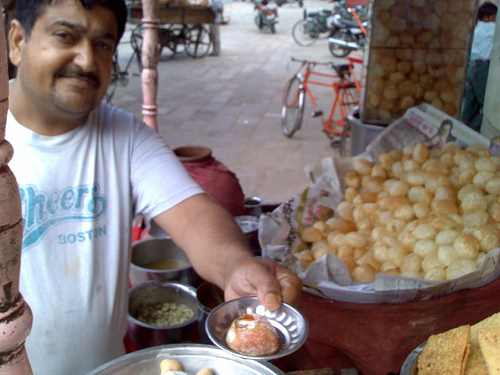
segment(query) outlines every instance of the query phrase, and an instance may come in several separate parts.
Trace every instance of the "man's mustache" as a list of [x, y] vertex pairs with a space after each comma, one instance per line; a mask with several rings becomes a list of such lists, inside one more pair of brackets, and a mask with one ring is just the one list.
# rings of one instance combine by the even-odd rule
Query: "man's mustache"
[[97, 88], [100, 87], [101, 82], [100, 81], [99, 77], [93, 73], [89, 72], [85, 72], [80, 69], [66, 69], [58, 73], [57, 77], [66, 77], [83, 79], [93, 83], [91, 84]]

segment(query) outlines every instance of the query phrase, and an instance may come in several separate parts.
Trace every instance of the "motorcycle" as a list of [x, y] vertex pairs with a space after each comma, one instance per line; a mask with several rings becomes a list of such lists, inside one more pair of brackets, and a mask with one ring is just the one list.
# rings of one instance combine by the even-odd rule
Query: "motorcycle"
[[255, 18], [255, 22], [259, 29], [262, 30], [269, 29], [271, 33], [276, 34], [276, 28], [275, 26], [278, 22], [278, 13], [277, 8], [268, 5], [267, 0], [263, 0], [262, 2], [255, 2], [255, 9], [258, 13]]
[[332, 31], [329, 38], [329, 49], [332, 55], [338, 57], [346, 57], [354, 50], [363, 49], [366, 43], [366, 38], [368, 21], [362, 21], [358, 15], [356, 9], [348, 7], [347, 10], [352, 17], [347, 17], [341, 14], [336, 14], [329, 19], [329, 26], [331, 27]]

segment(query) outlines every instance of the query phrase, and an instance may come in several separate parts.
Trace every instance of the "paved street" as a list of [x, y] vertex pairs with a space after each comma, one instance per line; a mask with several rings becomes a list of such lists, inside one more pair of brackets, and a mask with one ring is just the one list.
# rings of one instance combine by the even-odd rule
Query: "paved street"
[[[229, 167], [238, 177], [246, 196], [261, 196], [265, 203], [279, 203], [300, 192], [309, 184], [303, 169], [305, 165], [315, 163], [337, 151], [332, 149], [329, 141], [322, 131], [320, 120], [306, 115], [303, 128], [290, 140], [281, 133], [280, 117], [281, 109], [281, 91], [286, 81], [294, 72], [298, 65], [290, 64], [290, 57], [305, 58], [321, 61], [333, 61], [324, 38], [311, 47], [301, 47], [294, 42], [291, 36], [292, 25], [302, 17], [303, 10], [296, 4], [287, 4], [279, 8], [279, 22], [276, 35], [261, 31], [255, 26], [253, 3], [234, 1], [225, 4], [225, 15], [230, 17], [229, 24], [220, 26], [222, 51], [220, 56], [208, 56], [201, 59], [193, 59], [181, 52], [169, 61], [160, 61], [159, 68], [159, 131], [172, 148], [185, 145], [201, 145], [210, 147], [215, 157]], [[112, 103], [141, 115], [142, 95], [137, 65], [134, 61], [130, 68], [130, 73], [135, 73], [127, 86], [118, 88]], [[315, 10], [323, 7], [331, 8], [331, 4], [325, 1], [305, 0], [304, 9]], [[120, 48], [120, 56], [123, 64], [129, 55], [130, 48], [123, 44]], [[319, 95], [331, 101], [334, 97], [319, 90]], [[329, 107], [323, 103], [324, 112], [328, 113]]]

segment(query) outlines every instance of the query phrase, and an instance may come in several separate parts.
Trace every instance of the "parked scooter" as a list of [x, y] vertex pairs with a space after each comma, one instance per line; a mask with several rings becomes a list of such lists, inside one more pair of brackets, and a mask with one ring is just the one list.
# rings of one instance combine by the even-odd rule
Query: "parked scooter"
[[[347, 8], [348, 12], [352, 17], [348, 17], [341, 14], [336, 14], [329, 19], [329, 26], [331, 27], [332, 31], [329, 38], [329, 49], [332, 55], [338, 57], [345, 57], [355, 50], [363, 49], [366, 43], [366, 37], [368, 21], [362, 22], [355, 8], [351, 8]], [[363, 11], [363, 9], [359, 9], [359, 11]]]
[[255, 22], [259, 29], [262, 30], [269, 29], [272, 34], [276, 33], [276, 28], [275, 26], [278, 22], [278, 12], [276, 7], [270, 6], [268, 4], [268, 0], [263, 0], [260, 2], [255, 1], [255, 8], [258, 12], [255, 18]]

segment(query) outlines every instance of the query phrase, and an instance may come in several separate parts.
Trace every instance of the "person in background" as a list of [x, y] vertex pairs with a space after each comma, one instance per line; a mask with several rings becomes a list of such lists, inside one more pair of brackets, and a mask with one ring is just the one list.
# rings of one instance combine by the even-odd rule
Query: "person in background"
[[256, 3], [257, 8], [258, 12], [259, 20], [259, 28], [262, 28], [264, 24], [265, 11], [266, 11], [268, 4], [268, 0], [263, 0], [259, 2], [261, 3]]
[[495, 25], [497, 10], [497, 6], [491, 2], [487, 1], [479, 6], [477, 19], [477, 23], [474, 29], [466, 87], [461, 117], [461, 121], [476, 131], [480, 131], [483, 116], [482, 112], [484, 104], [485, 94], [489, 69], [490, 58], [495, 30]]
[[224, 5], [222, 0], [211, 0], [213, 10], [214, 14], [214, 22], [209, 24], [209, 30], [212, 42], [213, 49], [209, 56], [219, 56], [221, 51], [220, 29], [220, 25], [223, 21], [223, 15]]
[[271, 260], [254, 257], [244, 236], [230, 214], [203, 192], [158, 134], [129, 112], [101, 102], [110, 82], [113, 55], [125, 28], [127, 10], [123, 0], [16, 0], [16, 16], [9, 28], [9, 58], [17, 68], [17, 76], [9, 85], [9, 110], [7, 114], [6, 139], [14, 146], [14, 155], [9, 164], [17, 179], [22, 206], [23, 236], [20, 289], [34, 316], [32, 330], [26, 341], [27, 352], [35, 375], [81, 375], [125, 353], [123, 340], [126, 335], [132, 220], [139, 215], [154, 221], [182, 248], [201, 277], [223, 289], [227, 300], [242, 296], [257, 296], [267, 309], [277, 309], [283, 300], [295, 305], [300, 301], [301, 282], [295, 274]]

